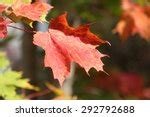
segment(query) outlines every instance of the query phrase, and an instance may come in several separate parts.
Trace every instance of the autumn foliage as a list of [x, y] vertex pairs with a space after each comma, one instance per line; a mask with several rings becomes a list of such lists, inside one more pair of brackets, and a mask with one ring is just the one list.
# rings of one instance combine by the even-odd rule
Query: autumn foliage
[[50, 28], [62, 31], [64, 33], [67, 35], [72, 35], [76, 37], [79, 37], [82, 42], [88, 44], [96, 45], [100, 45], [104, 43], [108, 43], [107, 42], [103, 40], [91, 32], [90, 33], [89, 27], [90, 29], [90, 24], [81, 25], [76, 28], [70, 27], [67, 21], [66, 16], [67, 18], [67, 13], [65, 13], [61, 15], [56, 18], [51, 20], [50, 23], [50, 25], [51, 23]]
[[[53, 77], [58, 80], [59, 84], [62, 86], [67, 78], [71, 75], [71, 64], [76, 63], [79, 67], [83, 68], [87, 76], [91, 77], [89, 72], [93, 67], [99, 75], [95, 76], [93, 82], [92, 80], [85, 90], [92, 90], [95, 88], [104, 90], [109, 92], [116, 93], [121, 97], [120, 98], [136, 97], [140, 99], [146, 99], [150, 97], [149, 88], [144, 88], [144, 81], [141, 75], [132, 73], [128, 73], [120, 72], [118, 73], [106, 71], [103, 68], [104, 64], [102, 58], [110, 55], [103, 54], [99, 52], [98, 47], [104, 44], [111, 46], [108, 41], [105, 40], [93, 33], [90, 29], [92, 23], [82, 24], [75, 27], [70, 25], [67, 17], [68, 13], [64, 12], [56, 17], [51, 19], [47, 22], [46, 17], [53, 8], [46, 0], [35, 0], [33, 3], [29, 0], [13, 0], [8, 3], [4, 1], [0, 2], [0, 38], [4, 39], [8, 37], [7, 27], [16, 28], [10, 24], [20, 22], [25, 24], [29, 26], [32, 30], [26, 32], [31, 32], [33, 37], [33, 44], [43, 49], [45, 54], [44, 59], [44, 66], [52, 69]], [[119, 20], [116, 26], [113, 30], [114, 33], [118, 33], [119, 37], [124, 42], [130, 37], [137, 35], [144, 39], [148, 42], [150, 38], [150, 6], [146, 5], [141, 5], [130, 0], [120, 0], [122, 12]], [[41, 23], [47, 23], [49, 28], [44, 32], [36, 30], [33, 24], [34, 22]], [[51, 89], [58, 89], [50, 84], [48, 85]], [[64, 93], [57, 98], [61, 98], [62, 96], [67, 97]], [[15, 27], [18, 29], [26, 31], [26, 30]], [[56, 90], [53, 92], [57, 92]]]
[[[90, 32], [89, 28], [89, 24], [81, 26], [77, 28], [70, 27], [67, 22], [66, 17], [67, 13], [64, 14], [59, 16], [55, 19], [50, 20], [50, 27], [48, 31], [46, 32], [36, 32], [33, 43], [38, 46], [42, 47], [45, 51], [45, 67], [49, 67], [52, 68], [54, 74], [54, 78], [58, 79], [59, 83], [62, 85], [65, 79], [69, 76], [71, 67], [71, 62], [75, 62], [85, 69], [87, 73], [93, 67], [98, 71], [103, 71], [103, 64], [101, 60], [101, 58], [105, 56], [99, 52], [96, 48], [99, 45], [106, 42]], [[14, 22], [22, 21], [32, 26], [33, 21], [37, 21], [41, 22], [46, 20], [42, 18], [44, 17], [52, 7], [46, 3], [38, 1], [39, 2], [29, 3], [24, 3], [24, 2], [20, 0], [16, 0], [12, 5], [5, 8], [5, 6], [2, 6], [1, 11], [10, 19]], [[2, 38], [6, 37], [7, 33], [6, 26], [7, 24], [3, 18], [1, 18], [1, 26], [2, 24], [1, 38]]]
[[131, 0], [122, 0], [122, 7], [123, 13], [119, 22], [114, 30], [114, 31], [119, 33], [120, 36], [123, 40], [128, 38], [130, 36], [134, 36], [132, 35], [138, 34], [143, 38], [147, 40], [149, 40], [150, 38], [150, 6], [141, 6], [135, 3], [131, 2]]
[[93, 67], [98, 71], [103, 71], [103, 64], [101, 60], [101, 58], [105, 56], [104, 55], [99, 53], [95, 48], [96, 48], [98, 44], [104, 43], [104, 41], [99, 39], [98, 37], [89, 31], [88, 27], [81, 26], [77, 29], [72, 28], [67, 25], [66, 16], [66, 14], [64, 14], [53, 20], [50, 22], [52, 22], [48, 32], [37, 32], [34, 36], [34, 44], [39, 46], [43, 48], [44, 49], [46, 54], [45, 57], [45, 66], [47, 67], [51, 67], [53, 71], [54, 75], [54, 77], [58, 79], [61, 85], [62, 85], [65, 79], [69, 76], [71, 67], [71, 62], [75, 62], [85, 69], [87, 73]]

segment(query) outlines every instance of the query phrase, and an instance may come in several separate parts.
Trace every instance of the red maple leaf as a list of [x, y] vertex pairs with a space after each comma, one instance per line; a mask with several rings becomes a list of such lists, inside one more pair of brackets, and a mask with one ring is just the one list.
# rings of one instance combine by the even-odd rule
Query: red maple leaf
[[[77, 63], [86, 70], [87, 73], [93, 66], [97, 71], [103, 71], [103, 64], [101, 60], [102, 57], [104, 57], [104, 55], [100, 53], [99, 52], [99, 51], [95, 49], [97, 46], [98, 45], [93, 45], [89, 43], [83, 43], [85, 42], [81, 39], [82, 37], [72, 34], [66, 35], [67, 32], [59, 31], [61, 30], [52, 29], [50, 28], [48, 32], [38, 32], [34, 35], [34, 39], [33, 43], [41, 47], [45, 50], [45, 66], [47, 67], [51, 67], [53, 71], [54, 75], [54, 78], [58, 79], [60, 84], [62, 85], [65, 79], [69, 76], [70, 72], [70, 68], [71, 62], [75, 62]], [[55, 22], [57, 26], [58, 24], [59, 26], [60, 22]], [[87, 37], [85, 35], [85, 41]], [[52, 27], [54, 26], [54, 22], [53, 25]], [[92, 39], [91, 42], [92, 44]]]
[[5, 10], [5, 15], [11, 19], [12, 21], [16, 22], [21, 21], [31, 25], [34, 22], [32, 21], [37, 21], [41, 22], [45, 21], [45, 17], [49, 10], [53, 8], [53, 7], [46, 3], [41, 1], [37, 1], [33, 3], [25, 3], [21, 0], [17, 0], [8, 8], [10, 9]]
[[0, 38], [5, 38], [7, 35], [7, 24], [8, 22], [2, 17], [0, 17]]
[[131, 0], [122, 0], [122, 5], [123, 13], [121, 19], [117, 25], [114, 31], [114, 32], [118, 32], [121, 38], [123, 39], [127, 39], [128, 37], [133, 35], [137, 33], [143, 38], [148, 40], [149, 38], [150, 40], [150, 29], [149, 31], [150, 27], [150, 7], [148, 6], [143, 7], [130, 1]]
[[91, 32], [90, 31], [89, 29], [90, 25], [91, 24], [81, 25], [80, 26], [76, 28], [70, 27], [67, 21], [66, 16], [67, 18], [67, 13], [65, 13], [61, 15], [56, 18], [51, 20], [50, 23], [51, 23], [50, 28], [62, 31], [63, 32], [67, 35], [72, 35], [76, 37], [80, 37], [80, 39], [82, 42], [91, 44], [95, 45], [99, 45], [103, 43], [107, 43], [108, 42], [101, 39], [97, 36]]

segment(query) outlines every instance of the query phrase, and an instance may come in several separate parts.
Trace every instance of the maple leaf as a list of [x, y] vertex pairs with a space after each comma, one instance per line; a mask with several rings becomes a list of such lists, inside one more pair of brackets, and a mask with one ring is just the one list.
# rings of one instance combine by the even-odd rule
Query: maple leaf
[[148, 40], [149, 38], [150, 40], [150, 29], [149, 31], [150, 27], [150, 8], [149, 6], [143, 7], [137, 4], [133, 3], [129, 0], [122, 0], [122, 5], [123, 13], [121, 19], [114, 30], [114, 32], [118, 32], [122, 40], [123, 39], [127, 39], [128, 37], [133, 35], [137, 33], [143, 38]]
[[67, 13], [64, 14], [59, 16], [55, 19], [51, 19], [51, 24], [48, 32], [38, 32], [34, 35], [34, 39], [33, 43], [38, 46], [42, 47], [45, 51], [45, 66], [47, 67], [51, 67], [53, 71], [54, 75], [54, 78], [58, 79], [59, 83], [62, 85], [64, 81], [70, 74], [70, 68], [71, 62], [75, 62], [85, 69], [87, 73], [92, 67], [96, 69], [98, 71], [103, 71], [103, 64], [101, 60], [101, 58], [105, 56], [95, 49], [97, 46], [103, 43], [107, 43], [107, 42], [100, 39], [95, 35], [89, 31], [89, 27], [88, 25], [84, 26], [80, 26], [77, 28], [69, 27], [66, 18]]
[[53, 8], [53, 7], [48, 4], [47, 3], [38, 1], [33, 3], [26, 3], [21, 0], [16, 0], [9, 9], [5, 12], [6, 16], [7, 16], [14, 21], [17, 22], [21, 20], [25, 22], [26, 23], [31, 25], [33, 21], [37, 21], [41, 22], [46, 21], [45, 18], [45, 17], [49, 10]]
[[95, 45], [87, 44], [82, 42], [79, 37], [72, 36], [70, 35], [66, 35], [61, 31], [53, 29], [49, 29], [49, 31], [47, 32], [38, 32], [34, 35], [34, 39], [33, 43], [38, 46], [42, 47], [45, 51], [45, 66], [47, 67], [51, 67], [53, 71], [54, 74], [54, 78], [58, 79], [60, 84], [62, 85], [65, 79], [69, 76], [70, 72], [70, 68], [71, 62], [76, 62], [88, 72], [90, 68], [94, 67], [97, 71], [103, 71], [103, 64], [101, 60], [100, 59], [105, 56], [104, 55], [100, 53], [99, 52], [99, 51], [94, 48], [98, 47]]
[[5, 38], [7, 35], [7, 21], [2, 17], [0, 17], [0, 38]]
[[45, 66], [47, 67], [51, 67], [53, 71], [54, 75], [54, 78], [57, 78], [59, 81], [61, 85], [62, 85], [66, 77], [68, 77], [70, 72], [70, 68], [71, 62], [75, 62], [79, 64], [81, 67], [85, 68], [86, 72], [88, 72], [90, 68], [94, 67], [95, 69], [103, 71], [103, 67], [102, 69], [103, 64], [101, 60], [100, 60], [104, 55], [99, 53], [98, 50], [94, 49], [96, 48], [96, 46], [88, 44], [83, 43], [79, 38], [80, 37], [68, 36], [66, 35], [62, 32], [58, 30], [53, 29], [49, 29], [49, 31], [47, 32], [37, 32], [34, 36], [34, 44], [39, 46], [43, 48], [44, 49], [46, 54], [45, 57]]
[[80, 26], [76, 28], [70, 27], [67, 21], [66, 16], [67, 18], [67, 13], [65, 13], [61, 15], [56, 18], [51, 20], [50, 23], [50, 25], [51, 23], [50, 28], [62, 31], [63, 32], [67, 35], [72, 35], [76, 37], [80, 37], [80, 39], [82, 42], [91, 44], [95, 45], [99, 45], [103, 43], [108, 43], [108, 42], [101, 39], [97, 36], [94, 34], [90, 32], [89, 28], [90, 24], [82, 25], [80, 25]]

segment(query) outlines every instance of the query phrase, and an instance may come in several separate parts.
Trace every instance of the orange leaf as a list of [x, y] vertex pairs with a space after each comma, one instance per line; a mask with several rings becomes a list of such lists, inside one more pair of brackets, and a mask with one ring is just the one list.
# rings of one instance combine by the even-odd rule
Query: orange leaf
[[10, 19], [14, 22], [18, 22], [21, 21], [31, 26], [33, 25], [31, 24], [35, 21], [42, 22], [46, 21], [45, 16], [46, 18], [46, 15], [50, 9], [54, 8], [53, 7], [46, 3], [41, 1], [36, 1], [33, 3], [25, 3], [21, 0], [15, 0], [13, 4], [7, 9], [5, 10], [4, 14]]
[[42, 2], [37, 2], [30, 4], [26, 4], [24, 3], [20, 0], [16, 0], [16, 1], [12, 6], [13, 13], [18, 17], [21, 16], [19, 17], [24, 17], [29, 19], [33, 21], [40, 21], [41, 23], [41, 19], [40, 19], [42, 15], [47, 14], [50, 9], [52, 8], [54, 8], [46, 3]]
[[149, 6], [143, 7], [137, 4], [133, 3], [129, 0], [122, 0], [122, 5], [123, 13], [121, 19], [117, 25], [114, 31], [114, 32], [118, 32], [121, 38], [123, 39], [127, 39], [128, 37], [133, 35], [137, 33], [143, 38], [148, 40], [149, 38], [150, 40], [150, 29], [149, 31], [150, 27], [150, 8]]

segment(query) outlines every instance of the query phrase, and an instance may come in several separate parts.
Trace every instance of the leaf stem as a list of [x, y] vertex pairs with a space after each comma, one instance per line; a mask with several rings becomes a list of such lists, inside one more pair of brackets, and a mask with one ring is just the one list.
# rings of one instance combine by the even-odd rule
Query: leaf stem
[[46, 90], [39, 92], [31, 94], [27, 96], [24, 96], [28, 99], [31, 99], [45, 95], [51, 92], [49, 89], [46, 89]]
[[10, 25], [6, 25], [9, 27], [20, 30], [26, 32], [30, 33], [34, 33], [35, 35], [36, 31], [26, 30], [28, 29], [22, 29], [22, 28]]

